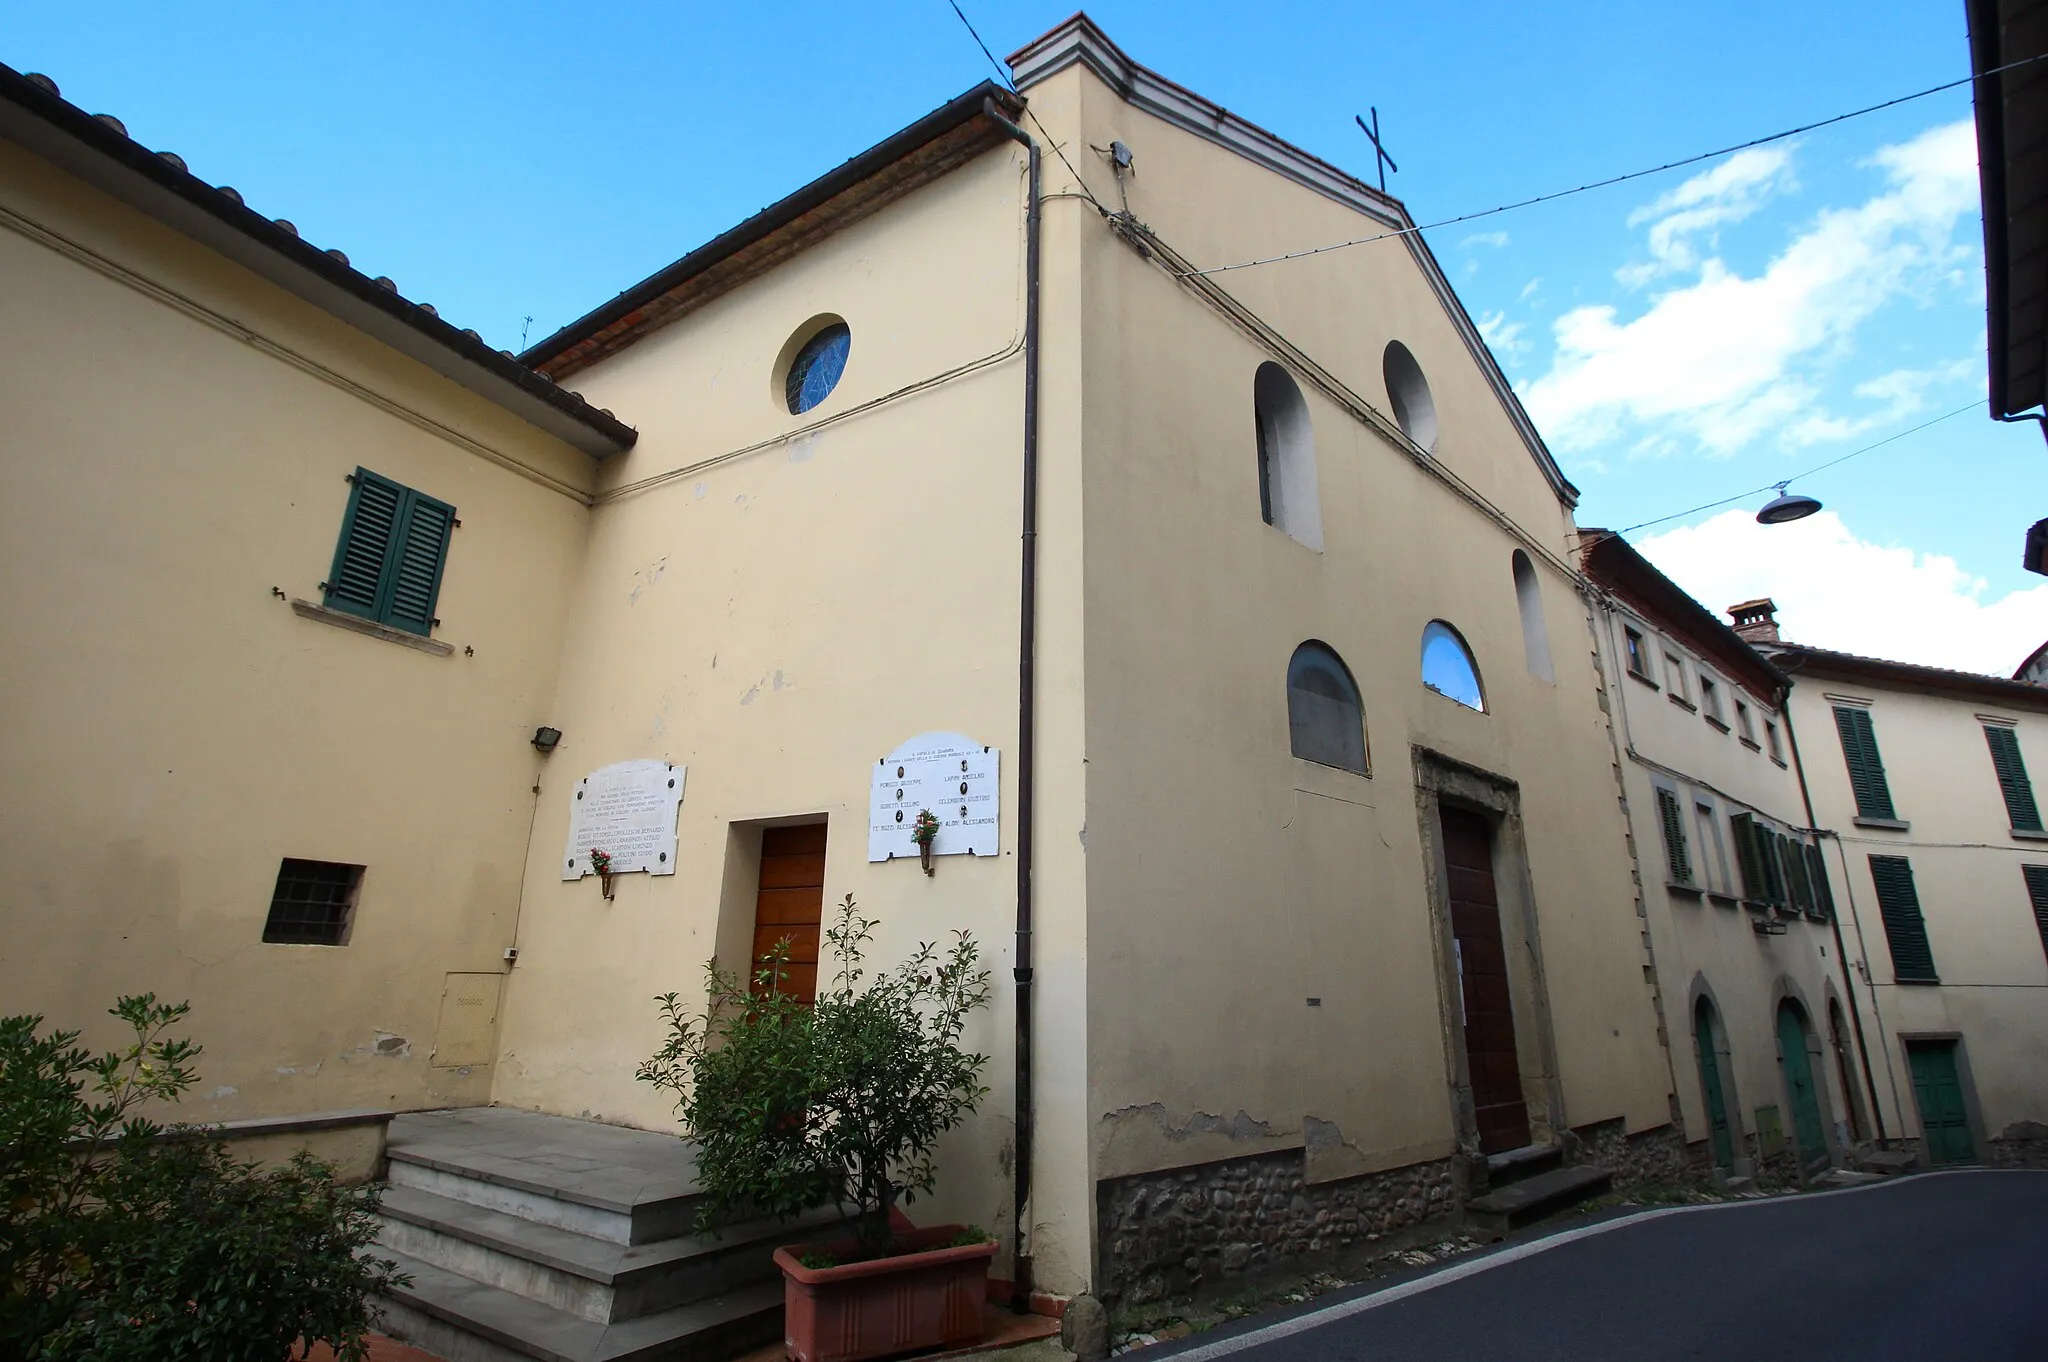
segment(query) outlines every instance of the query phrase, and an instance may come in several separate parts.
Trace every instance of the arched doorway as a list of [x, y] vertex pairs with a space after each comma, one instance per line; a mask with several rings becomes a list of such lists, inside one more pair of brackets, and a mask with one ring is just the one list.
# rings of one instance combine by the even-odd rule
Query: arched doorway
[[1787, 999], [1780, 1003], [1777, 1016], [1780, 1058], [1799, 1162], [1802, 1169], [1810, 1171], [1827, 1163], [1829, 1156], [1809, 1048], [1810, 1029], [1803, 1009], [1794, 1001]]
[[1717, 1039], [1718, 1028], [1712, 1004], [1702, 997], [1695, 1007], [1694, 1026], [1698, 1061], [1708, 1120], [1709, 1136], [1715, 1167], [1731, 1172], [1735, 1166], [1734, 1136], [1729, 1115], [1729, 1104], [1722, 1076]]

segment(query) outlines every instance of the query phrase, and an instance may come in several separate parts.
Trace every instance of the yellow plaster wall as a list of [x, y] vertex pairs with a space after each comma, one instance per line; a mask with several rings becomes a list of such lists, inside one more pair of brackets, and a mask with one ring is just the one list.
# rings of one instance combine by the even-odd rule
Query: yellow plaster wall
[[[185, 1033], [205, 1044], [190, 1119], [484, 1101], [490, 1074], [429, 1065], [445, 972], [497, 970], [511, 935], [537, 759], [526, 740], [547, 713], [559, 636], [586, 529], [584, 507], [465, 449], [448, 431], [563, 480], [589, 479], [591, 460], [227, 262], [0, 142], [0, 412], [0, 635], [0, 910], [12, 948], [0, 952], [0, 1000], [106, 1044], [118, 1039], [103, 1012], [121, 992], [194, 1002]], [[460, 516], [437, 609], [454, 656], [437, 657], [298, 617], [276, 594], [319, 600], [358, 463], [452, 503]], [[353, 932], [345, 948], [267, 945], [259, 940], [281, 856], [366, 864]]]

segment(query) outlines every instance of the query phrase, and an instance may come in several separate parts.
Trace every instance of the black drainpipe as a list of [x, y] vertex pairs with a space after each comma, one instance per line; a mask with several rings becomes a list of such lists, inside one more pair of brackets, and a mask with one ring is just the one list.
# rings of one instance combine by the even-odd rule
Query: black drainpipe
[[[1837, 910], [1829, 913], [1841, 974], [1848, 998], [1854, 1035], [1869, 1100], [1869, 1107], [1878, 1145], [1882, 1149], [1888, 1142], [1881, 1107], [1866, 1041], [1855, 984]], [[1780, 689], [1780, 708], [1792, 752], [1808, 826], [1819, 833], [1804, 769], [1791, 708], [1790, 689], [1788, 685]], [[1827, 874], [1824, 856], [1821, 873]], [[1845, 894], [1849, 893], [1845, 869]]]
[[1017, 895], [1015, 941], [1014, 1187], [1013, 1192], [1014, 1259], [1011, 1309], [1027, 1314], [1032, 1290], [1031, 1257], [1026, 1251], [1025, 1213], [1031, 1189], [1034, 1114], [1031, 1061], [1033, 982], [1033, 839], [1035, 727], [1036, 548], [1040, 245], [1040, 152], [1032, 138], [999, 110], [993, 100], [984, 100], [985, 114], [1028, 151], [1029, 181], [1026, 226], [1027, 233], [1022, 480], [1017, 819]]

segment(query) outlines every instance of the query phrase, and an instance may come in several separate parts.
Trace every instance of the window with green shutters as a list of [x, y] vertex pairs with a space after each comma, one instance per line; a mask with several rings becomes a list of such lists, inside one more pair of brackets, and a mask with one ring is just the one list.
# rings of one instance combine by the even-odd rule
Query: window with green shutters
[[1804, 856], [1807, 866], [1809, 883], [1814, 905], [1813, 914], [1818, 920], [1827, 921], [1834, 919], [1834, 906], [1823, 853], [1819, 844], [1809, 844], [1804, 847]]
[[1779, 837], [1779, 847], [1788, 882], [1789, 906], [1802, 914], [1813, 916], [1814, 906], [1803, 845], [1789, 837]]
[[1873, 855], [1868, 858], [1893, 962], [1895, 981], [1903, 983], [1938, 981], [1909, 862], [1906, 857]]
[[328, 582], [323, 583], [325, 606], [415, 634], [429, 635], [437, 622], [434, 612], [455, 514], [453, 506], [358, 467]]
[[1742, 813], [1731, 816], [1730, 823], [1736, 847], [1738, 867], [1741, 875], [1744, 898], [1754, 902], [1766, 902], [1767, 888], [1761, 852], [1762, 830], [1754, 821], [1750, 814]]
[[2042, 831], [2043, 825], [2020, 752], [2015, 731], [2002, 725], [1985, 725], [1983, 729], [1990, 751], [1995, 771], [2009, 816], [2011, 828], [2018, 831]]
[[2044, 950], [2048, 952], [2048, 865], [2030, 864], [2022, 867], [2024, 879]]
[[1833, 710], [1853, 790], [1859, 817], [1888, 820], [1897, 818], [1876, 743], [1870, 712], [1860, 707], [1837, 705]]
[[1656, 797], [1667, 856], [1668, 877], [1672, 883], [1690, 886], [1694, 881], [1681, 812], [1681, 807], [1673, 791], [1661, 787], [1656, 789]]

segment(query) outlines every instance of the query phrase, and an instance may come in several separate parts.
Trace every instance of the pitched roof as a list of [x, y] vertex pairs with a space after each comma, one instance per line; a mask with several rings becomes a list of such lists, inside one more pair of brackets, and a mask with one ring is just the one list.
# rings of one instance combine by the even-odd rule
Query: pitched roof
[[1006, 120], [1020, 115], [1024, 101], [993, 82], [985, 82], [746, 220], [527, 349], [519, 359], [559, 379], [620, 350], [757, 275], [1007, 140], [1010, 131], [988, 113], [991, 106]]
[[1898, 687], [2016, 703], [2048, 708], [2048, 686], [1996, 676], [1868, 657], [1787, 642], [1758, 646], [1781, 670], [1795, 678], [1805, 672], [1823, 673], [1832, 677], [1864, 679]]
[[1762, 653], [1735, 632], [1729, 624], [1674, 583], [1616, 533], [1604, 529], [1583, 528], [1579, 531], [1580, 557], [1588, 576], [1624, 599], [1650, 619], [1680, 637], [1702, 654], [1715, 660], [1728, 675], [1773, 706], [1791, 680]]
[[356, 328], [571, 445], [598, 457], [627, 450], [637, 438], [634, 429], [485, 343], [476, 332], [454, 328], [427, 305], [405, 300], [390, 279], [372, 279], [353, 269], [340, 250], [324, 250], [302, 240], [289, 221], [268, 219], [246, 206], [237, 190], [209, 185], [191, 173], [176, 153], [151, 151], [130, 138], [120, 121], [108, 114], [92, 115], [64, 100], [53, 80], [0, 65], [0, 135]]
[[1401, 201], [1227, 109], [1134, 61], [1085, 14], [1079, 12], [1006, 58], [1021, 91], [1077, 64], [1093, 73], [1132, 106], [1354, 210], [1384, 228], [1405, 233], [1400, 237], [1552, 490], [1568, 506], [1577, 504], [1579, 490], [1566, 478]]
[[[1977, 80], [1973, 88], [1983, 206], [1990, 401], [1995, 416], [2016, 415], [2048, 400], [2048, 63], [2040, 63]], [[1980, 73], [2048, 53], [2048, 0], [1967, 0], [1972, 72]]]

